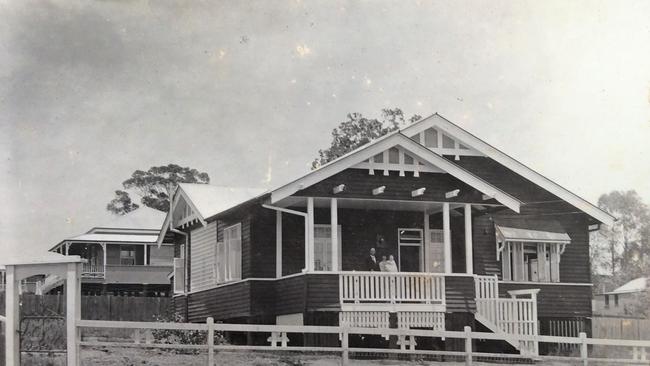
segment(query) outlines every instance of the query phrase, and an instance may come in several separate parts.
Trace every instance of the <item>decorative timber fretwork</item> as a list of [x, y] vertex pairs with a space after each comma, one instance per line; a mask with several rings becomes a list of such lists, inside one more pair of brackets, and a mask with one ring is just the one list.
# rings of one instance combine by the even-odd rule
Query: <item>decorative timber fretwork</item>
[[454, 156], [456, 160], [459, 160], [461, 156], [484, 156], [481, 153], [464, 144], [459, 140], [436, 128], [431, 127], [408, 137], [440, 155], [445, 155]]
[[184, 198], [180, 198], [172, 208], [173, 210], [173, 226], [177, 228], [183, 228], [188, 227], [200, 221], [198, 216]]
[[399, 172], [399, 176], [406, 177], [406, 172], [410, 172], [415, 177], [419, 177], [420, 172], [426, 172], [443, 173], [443, 170], [425, 164], [419, 159], [398, 146], [395, 146], [381, 153], [369, 158], [368, 160], [358, 164], [352, 167], [358, 169], [368, 169], [369, 175], [374, 175], [376, 171], [383, 172], [383, 175], [388, 176], [390, 171], [395, 171]]
[[445, 312], [416, 311], [399, 311], [397, 314], [398, 318], [397, 322], [400, 329], [418, 328], [430, 328], [434, 330], [445, 330]]

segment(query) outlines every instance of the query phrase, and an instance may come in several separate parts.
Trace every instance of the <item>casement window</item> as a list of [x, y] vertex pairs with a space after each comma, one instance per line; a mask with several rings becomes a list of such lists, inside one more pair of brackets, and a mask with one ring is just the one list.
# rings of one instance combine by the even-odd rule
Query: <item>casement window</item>
[[544, 221], [537, 225], [548, 228], [553, 231], [546, 231], [496, 225], [497, 259], [501, 262], [502, 270], [502, 280], [509, 281], [552, 282], [560, 282], [560, 261], [566, 247], [571, 241], [569, 235], [562, 231], [560, 224], [553, 221]]
[[[223, 246], [224, 246], [222, 258], [222, 266], [223, 270], [219, 269], [224, 272], [224, 282], [236, 280], [240, 280], [242, 276], [241, 272], [242, 252], [241, 243], [242, 245], [241, 232], [241, 224], [237, 224], [224, 229], [224, 237]], [[219, 247], [217, 251], [219, 253]]]
[[[326, 225], [316, 224], [314, 227], [314, 269], [317, 271], [325, 271], [340, 270], [340, 268], [334, 269], [332, 267], [332, 257], [331, 234], [331, 225]], [[338, 258], [339, 268], [341, 265], [342, 255], [341, 244], [342, 240], [341, 235], [341, 226], [338, 224], [338, 233], [337, 237], [338, 241]]]
[[216, 283], [222, 283], [226, 281], [227, 258], [226, 257], [225, 242], [218, 242], [216, 249], [216, 258], [215, 263]]
[[502, 274], [503, 280], [541, 282], [560, 282], [560, 274], [559, 269], [561, 256], [564, 250], [565, 244], [555, 243], [507, 242], [501, 244], [501, 252]]
[[185, 280], [186, 276], [185, 257], [185, 245], [182, 243], [179, 247], [179, 256], [173, 258], [173, 292], [176, 294], [185, 292]]
[[120, 264], [123, 265], [132, 266], [136, 264], [136, 250], [134, 246], [126, 246], [122, 245], [121, 247], [120, 245]]
[[174, 293], [183, 293], [184, 291], [185, 273], [184, 258], [173, 258], [173, 273], [174, 277], [173, 282], [173, 289]]

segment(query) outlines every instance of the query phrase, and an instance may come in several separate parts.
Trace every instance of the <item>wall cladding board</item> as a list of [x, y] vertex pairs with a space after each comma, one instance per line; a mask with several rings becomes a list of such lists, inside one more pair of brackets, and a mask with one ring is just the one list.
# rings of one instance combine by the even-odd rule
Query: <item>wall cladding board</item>
[[222, 321], [233, 318], [250, 316], [251, 312], [251, 299], [250, 282], [241, 282], [234, 284], [215, 288], [186, 295], [188, 298], [188, 318], [190, 322], [204, 322], [207, 317], [211, 316], [216, 320]]
[[297, 276], [276, 281], [276, 298], [275, 311], [277, 315], [300, 313], [304, 312], [306, 307], [306, 281], [305, 276]]
[[201, 226], [191, 231], [191, 248], [191, 280], [190, 285], [191, 291], [196, 291], [216, 284], [215, 261], [215, 253], [217, 240], [217, 223], [213, 221], [209, 223], [205, 226]]
[[307, 309], [321, 309], [326, 308], [339, 309], [340, 307], [339, 292], [339, 276], [335, 274], [312, 274], [307, 276], [308, 284]]
[[475, 296], [475, 289], [474, 278], [470, 276], [445, 276], [445, 292], [447, 312], [462, 312], [473, 313], [476, 311]]

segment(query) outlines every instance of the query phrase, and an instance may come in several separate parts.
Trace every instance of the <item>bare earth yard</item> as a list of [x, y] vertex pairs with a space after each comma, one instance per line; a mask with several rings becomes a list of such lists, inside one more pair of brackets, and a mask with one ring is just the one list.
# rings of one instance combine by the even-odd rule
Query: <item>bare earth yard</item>
[[[177, 354], [163, 350], [124, 348], [112, 348], [108, 349], [82, 349], [82, 366], [131, 366], [141, 365], [174, 366], [204, 365], [207, 357], [203, 354]], [[216, 353], [215, 358], [216, 365], [241, 366], [245, 365], [260, 366], [295, 366], [299, 365], [320, 366], [340, 366], [340, 358], [335, 355], [310, 355], [288, 354], [245, 352], [223, 352]], [[380, 360], [350, 360], [350, 366], [361, 366], [380, 365], [384, 366], [397, 365], [405, 365], [409, 366], [422, 365], [459, 366], [465, 362], [438, 362], [416, 361]], [[562, 363], [536, 363], [536, 365], [557, 366], [563, 366], [568, 364]], [[498, 365], [498, 363], [481, 363], [475, 362], [474, 365], [483, 366], [491, 366]]]

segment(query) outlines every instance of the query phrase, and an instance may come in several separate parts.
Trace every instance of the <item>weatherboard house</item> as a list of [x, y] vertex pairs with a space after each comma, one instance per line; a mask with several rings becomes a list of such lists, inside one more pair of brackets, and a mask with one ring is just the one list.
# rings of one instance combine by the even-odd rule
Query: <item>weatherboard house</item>
[[[174, 247], [171, 235], [157, 245], [160, 229], [165, 218], [165, 213], [148, 207], [142, 207], [122, 216], [118, 216], [80, 235], [64, 239], [52, 247], [49, 251], [67, 255], [76, 255], [84, 259], [81, 272], [81, 292], [86, 295], [108, 294], [125, 296], [167, 296], [171, 293], [170, 276], [172, 269]], [[41, 292], [45, 293], [61, 286], [64, 279], [54, 276], [50, 276], [43, 281]]]
[[[588, 331], [591, 314], [591, 288], [589, 254], [589, 232], [612, 223], [615, 218], [437, 114], [373, 141], [278, 188], [268, 191], [189, 184], [181, 184], [175, 193], [158, 240], [174, 235], [175, 251], [173, 282], [175, 311], [191, 322], [204, 322], [208, 316], [222, 322], [306, 325], [348, 325], [358, 327], [387, 327], [462, 330], [465, 325], [505, 336], [501, 347], [512, 352], [539, 352], [538, 344], [512, 341], [511, 334], [549, 334], [556, 328], [552, 322], [571, 322]], [[366, 262], [370, 248], [376, 248], [377, 259], [394, 254], [398, 272], [367, 271]], [[297, 342], [325, 343], [325, 337]]]

